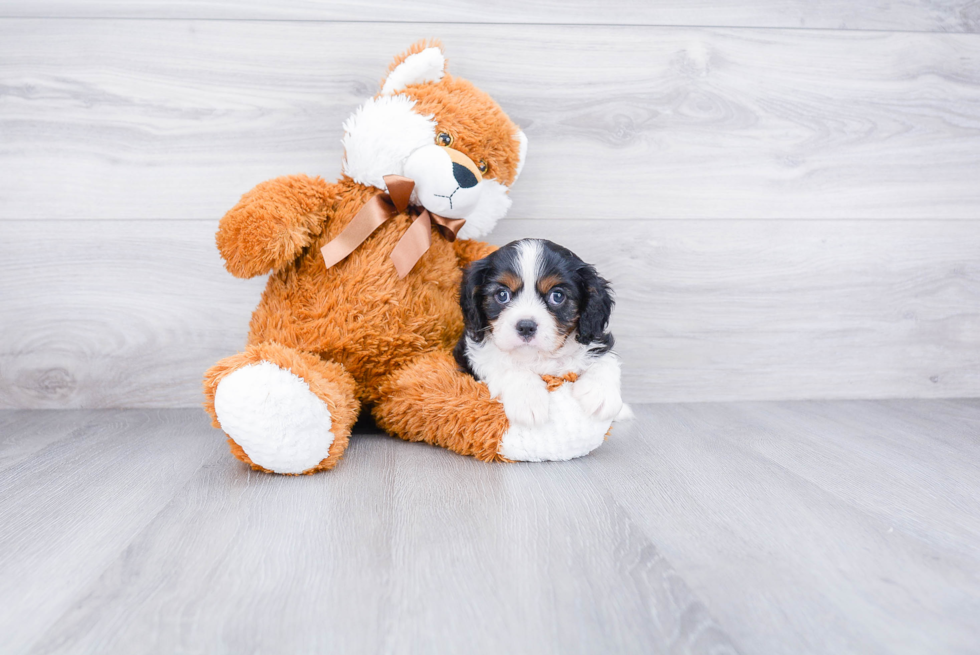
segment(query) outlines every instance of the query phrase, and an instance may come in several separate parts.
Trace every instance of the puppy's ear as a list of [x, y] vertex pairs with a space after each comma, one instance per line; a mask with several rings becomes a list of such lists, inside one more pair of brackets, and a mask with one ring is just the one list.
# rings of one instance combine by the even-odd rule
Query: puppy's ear
[[470, 263], [464, 273], [460, 291], [460, 303], [463, 314], [466, 334], [478, 342], [483, 341], [488, 322], [483, 306], [483, 290], [490, 267], [490, 256]]
[[584, 344], [606, 341], [606, 332], [614, 303], [609, 283], [598, 274], [594, 267], [586, 265], [579, 270], [581, 277], [581, 290], [583, 301], [580, 306], [577, 341]]

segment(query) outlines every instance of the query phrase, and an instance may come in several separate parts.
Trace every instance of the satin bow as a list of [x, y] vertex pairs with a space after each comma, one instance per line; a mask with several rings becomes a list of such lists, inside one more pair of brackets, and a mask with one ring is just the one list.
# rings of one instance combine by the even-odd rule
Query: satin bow
[[[396, 175], [387, 175], [383, 177], [389, 192], [376, 194], [362, 207], [340, 234], [322, 247], [321, 252], [328, 269], [348, 256], [379, 227], [392, 217], [406, 210], [415, 184], [410, 178]], [[454, 242], [466, 219], [446, 219], [423, 208], [393, 250], [390, 257], [400, 278], [405, 277], [431, 245], [431, 225], [435, 224], [441, 235], [450, 242]]]

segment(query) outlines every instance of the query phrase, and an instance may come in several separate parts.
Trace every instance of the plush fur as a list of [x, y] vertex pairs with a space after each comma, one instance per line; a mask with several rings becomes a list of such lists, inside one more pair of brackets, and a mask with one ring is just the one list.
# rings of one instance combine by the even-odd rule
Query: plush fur
[[[493, 252], [493, 246], [465, 239], [489, 231], [510, 205], [507, 192], [523, 164], [527, 139], [492, 99], [470, 83], [445, 73], [445, 59], [437, 42], [420, 42], [395, 59], [378, 95], [368, 101], [346, 122], [344, 175], [335, 183], [296, 174], [259, 184], [220, 220], [216, 243], [229, 271], [240, 278], [272, 273], [250, 324], [247, 350], [219, 362], [204, 375], [205, 408], [228, 435], [233, 455], [260, 471], [307, 473], [333, 468], [345, 450], [352, 425], [361, 406], [370, 410], [380, 427], [403, 439], [426, 442], [486, 460], [503, 460], [510, 427], [501, 403], [491, 399], [487, 387], [457, 369], [450, 352], [464, 330], [458, 299], [463, 267]], [[327, 269], [319, 249], [339, 234], [385, 183], [378, 176], [402, 173], [423, 152], [437, 163], [419, 172], [409, 210], [390, 218], [343, 260]], [[466, 224], [454, 244], [433, 230], [431, 246], [407, 276], [399, 278], [389, 256], [422, 207], [440, 213], [434, 193], [450, 194], [453, 184], [468, 193]], [[325, 447], [329, 443], [328, 456], [303, 471], [291, 470]], [[260, 392], [263, 384], [271, 385], [265, 397]], [[300, 418], [287, 415], [289, 411], [303, 412]], [[315, 430], [316, 416], [324, 426]]]
[[[350, 430], [356, 420], [359, 409], [359, 403], [355, 395], [356, 381], [340, 364], [323, 360], [315, 355], [290, 349], [272, 342], [252, 344], [243, 352], [225, 359], [214, 366], [206, 373], [204, 384], [206, 401], [204, 406], [212, 417], [212, 426], [221, 428], [215, 408], [215, 395], [222, 380], [229, 375], [258, 364], [270, 363], [300, 378], [307, 386], [308, 390], [324, 403], [330, 415], [331, 423], [329, 427], [333, 439], [327, 455], [318, 463], [303, 471], [276, 471], [284, 473], [310, 473], [331, 468], [337, 463], [347, 446]], [[241, 445], [229, 436], [229, 441], [233, 455], [257, 469], [268, 472], [272, 471], [252, 461]]]

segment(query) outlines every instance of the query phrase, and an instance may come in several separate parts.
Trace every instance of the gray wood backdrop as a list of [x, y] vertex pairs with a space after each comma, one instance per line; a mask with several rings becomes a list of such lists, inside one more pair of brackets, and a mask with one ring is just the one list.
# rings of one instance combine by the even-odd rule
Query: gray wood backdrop
[[497, 99], [530, 136], [529, 159], [510, 216], [494, 233], [494, 242], [539, 235], [567, 244], [611, 278], [620, 297], [614, 327], [626, 365], [626, 396], [634, 401], [978, 396], [980, 389], [980, 5], [975, 1], [707, 0], [568, 2], [319, 1], [247, 2], [25, 0], [0, 2], [0, 407], [177, 407], [198, 405], [200, 375], [212, 362], [239, 349], [264, 281], [239, 281], [224, 272], [212, 241], [218, 218], [251, 186], [270, 177], [299, 171], [332, 178], [339, 174], [341, 123], [372, 92], [391, 57], [419, 37], [442, 37], [454, 73], [471, 79]]

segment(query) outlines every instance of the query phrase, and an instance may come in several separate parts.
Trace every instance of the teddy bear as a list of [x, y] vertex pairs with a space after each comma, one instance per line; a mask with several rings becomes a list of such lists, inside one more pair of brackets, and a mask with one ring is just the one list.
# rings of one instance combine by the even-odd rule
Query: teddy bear
[[335, 468], [347, 447], [352, 426], [362, 408], [369, 410], [380, 429], [405, 440], [424, 442], [487, 461], [560, 460], [583, 455], [601, 444], [611, 423], [586, 414], [569, 392], [569, 384], [552, 384], [550, 419], [543, 425], [510, 425], [505, 409], [480, 382], [459, 370], [451, 352], [464, 329], [458, 295], [464, 267], [494, 251], [494, 246], [475, 240], [489, 233], [510, 207], [509, 189], [520, 175], [526, 156], [527, 138], [490, 96], [466, 80], [448, 75], [442, 45], [436, 41], [420, 41], [392, 61], [376, 95], [362, 104], [344, 124], [342, 176], [334, 183], [303, 175], [281, 177], [256, 185], [220, 220], [215, 242], [229, 272], [244, 279], [269, 273], [267, 285], [252, 316], [245, 350], [219, 361], [204, 374], [205, 407], [215, 427], [225, 431], [233, 455], [256, 470], [284, 474], [308, 474]]

